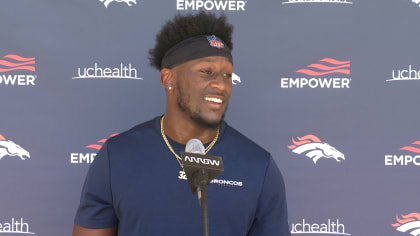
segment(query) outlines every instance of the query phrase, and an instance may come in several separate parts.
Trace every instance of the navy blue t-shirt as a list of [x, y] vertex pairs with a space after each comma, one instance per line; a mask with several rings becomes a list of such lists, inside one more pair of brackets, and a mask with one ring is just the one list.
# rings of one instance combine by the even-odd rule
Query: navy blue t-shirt
[[[75, 219], [75, 224], [94, 229], [112, 227], [118, 225], [118, 236], [160, 236], [164, 235], [183, 236], [195, 236], [202, 235], [202, 220], [197, 195], [193, 195], [187, 181], [180, 176], [181, 167], [166, 145], [161, 135], [159, 117], [139, 125], [107, 141], [97, 155], [88, 172], [82, 192], [80, 204]], [[223, 157], [224, 172], [209, 184], [208, 195], [210, 235], [225, 236], [290, 236], [289, 232], [284, 184], [282, 177], [270, 154], [225, 123], [223, 123], [218, 140], [208, 154]], [[185, 149], [185, 145], [170, 140], [171, 145], [178, 154]]]

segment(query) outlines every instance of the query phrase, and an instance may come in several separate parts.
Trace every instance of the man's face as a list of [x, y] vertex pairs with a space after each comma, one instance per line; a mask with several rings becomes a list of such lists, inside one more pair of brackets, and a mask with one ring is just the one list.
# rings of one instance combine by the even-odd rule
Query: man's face
[[190, 61], [178, 66], [174, 68], [176, 72], [176, 96], [178, 108], [187, 115], [192, 120], [203, 127], [215, 129], [222, 122], [232, 90], [232, 78], [233, 68], [232, 64], [227, 58], [219, 56], [211, 56]]

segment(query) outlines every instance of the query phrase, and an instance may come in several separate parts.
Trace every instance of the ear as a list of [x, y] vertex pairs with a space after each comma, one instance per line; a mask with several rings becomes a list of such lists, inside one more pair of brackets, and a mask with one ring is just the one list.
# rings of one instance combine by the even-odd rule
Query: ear
[[173, 90], [174, 86], [174, 73], [173, 69], [162, 68], [160, 72], [160, 80], [161, 84], [167, 91], [169, 90]]

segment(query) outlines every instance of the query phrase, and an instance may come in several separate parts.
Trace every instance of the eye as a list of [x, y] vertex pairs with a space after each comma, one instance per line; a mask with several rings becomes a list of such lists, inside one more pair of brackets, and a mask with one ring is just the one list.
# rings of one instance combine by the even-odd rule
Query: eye
[[226, 78], [232, 78], [232, 73], [223, 73], [223, 76]]
[[201, 70], [200, 71], [200, 72], [205, 74], [210, 75], [213, 73], [210, 69], [203, 69]]

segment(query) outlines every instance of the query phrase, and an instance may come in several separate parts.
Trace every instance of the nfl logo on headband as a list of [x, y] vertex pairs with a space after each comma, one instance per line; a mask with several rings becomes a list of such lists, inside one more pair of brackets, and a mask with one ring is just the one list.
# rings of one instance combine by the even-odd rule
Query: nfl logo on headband
[[208, 41], [209, 41], [210, 46], [220, 48], [224, 48], [224, 45], [221, 39], [220, 39], [214, 35], [210, 35], [212, 36], [206, 36]]

